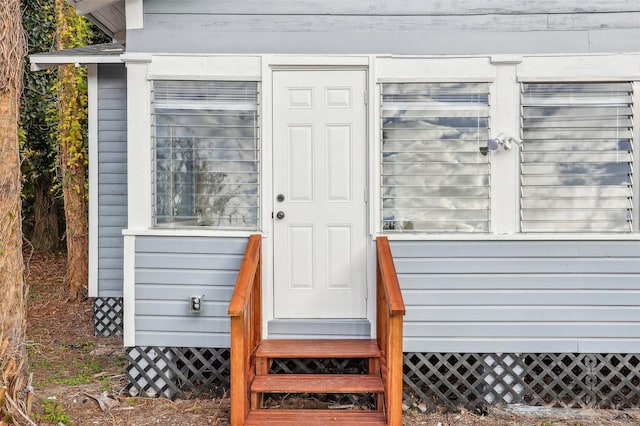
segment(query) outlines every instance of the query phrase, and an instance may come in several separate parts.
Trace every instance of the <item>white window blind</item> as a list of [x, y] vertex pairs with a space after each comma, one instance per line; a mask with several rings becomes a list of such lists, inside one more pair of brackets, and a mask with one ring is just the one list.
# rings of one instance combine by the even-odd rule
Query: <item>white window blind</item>
[[153, 114], [155, 226], [208, 226], [221, 229], [254, 229], [258, 228], [260, 172], [258, 86], [255, 82], [191, 81], [156, 81], [153, 88], [152, 105]]
[[486, 145], [489, 134], [489, 83], [390, 83], [381, 85], [381, 125], [382, 131], [381, 174], [382, 228], [386, 232], [488, 232], [490, 228], [490, 171], [489, 156], [481, 155], [479, 148]]
[[524, 141], [521, 153], [521, 231], [526, 232], [628, 232], [632, 230], [633, 165], [632, 84], [624, 83], [526, 83], [521, 86], [523, 111], [522, 128]]

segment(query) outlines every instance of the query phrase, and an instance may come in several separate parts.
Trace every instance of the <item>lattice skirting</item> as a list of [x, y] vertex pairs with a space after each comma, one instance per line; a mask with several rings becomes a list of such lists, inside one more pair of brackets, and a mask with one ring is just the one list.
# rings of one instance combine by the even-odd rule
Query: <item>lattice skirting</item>
[[[519, 403], [561, 407], [640, 408], [640, 354], [472, 354], [404, 353], [404, 400], [407, 405], [425, 403], [430, 410], [442, 405], [454, 410], [460, 407], [479, 410], [496, 403]], [[126, 373], [130, 383], [130, 392], [135, 395], [160, 396], [169, 398], [194, 396], [229, 389], [229, 349], [148, 347], [127, 348], [128, 367]], [[294, 359], [275, 361], [270, 370], [279, 373], [348, 373], [361, 374], [366, 372], [366, 363], [356, 360], [308, 360]]]
[[530, 405], [582, 408], [587, 407], [610, 408], [640, 407], [640, 354], [453, 354], [431, 353], [404, 353], [404, 399], [406, 403], [424, 402], [432, 409], [441, 404], [453, 408], [463, 406], [474, 409], [480, 409], [493, 403], [522, 403]]
[[270, 372], [274, 374], [368, 374], [368, 361], [360, 359], [274, 359], [270, 368]]
[[162, 396], [167, 398], [195, 396], [199, 396], [205, 393], [218, 393], [229, 388], [229, 363], [230, 353], [228, 348], [219, 349], [207, 348], [144, 347], [133, 347], [126, 350], [126, 355], [128, 362], [126, 373], [130, 383], [129, 390], [130, 394], [152, 397]]
[[96, 336], [102, 336], [106, 337], [111, 336], [122, 336], [123, 332], [123, 298], [113, 297], [102, 297], [94, 299], [94, 332]]

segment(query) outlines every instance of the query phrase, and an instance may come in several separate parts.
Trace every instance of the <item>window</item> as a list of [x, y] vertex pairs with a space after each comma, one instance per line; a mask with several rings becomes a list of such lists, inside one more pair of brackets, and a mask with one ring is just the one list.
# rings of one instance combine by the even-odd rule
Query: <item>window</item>
[[522, 85], [522, 129], [524, 141], [521, 154], [521, 231], [528, 232], [632, 232], [633, 166], [632, 84], [628, 83], [528, 83]]
[[258, 229], [260, 173], [258, 84], [254, 82], [198, 81], [156, 81], [153, 88], [152, 105], [153, 116], [154, 180], [154, 224], [159, 227], [176, 226], [181, 227], [206, 226], [218, 229]]
[[381, 85], [381, 127], [382, 131], [381, 156], [381, 198], [382, 228], [386, 233], [417, 232], [488, 232], [490, 228], [490, 169], [489, 156], [480, 154], [480, 147], [484, 147], [489, 136], [489, 83], [387, 83]]

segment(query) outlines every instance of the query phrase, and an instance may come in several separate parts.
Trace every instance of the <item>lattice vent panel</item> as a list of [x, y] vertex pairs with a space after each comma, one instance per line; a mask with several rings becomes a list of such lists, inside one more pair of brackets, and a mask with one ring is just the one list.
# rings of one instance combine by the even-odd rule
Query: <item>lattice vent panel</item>
[[130, 382], [129, 392], [133, 395], [141, 395], [151, 397], [161, 396], [166, 398], [187, 397], [185, 392], [189, 392], [191, 396], [199, 396], [204, 393], [213, 394], [218, 394], [229, 387], [229, 349], [193, 348], [137, 347], [127, 348], [128, 366], [126, 370], [126, 375]]
[[582, 407], [623, 408], [640, 406], [640, 354], [453, 354], [431, 353], [404, 353], [404, 399], [407, 404], [426, 402], [432, 409], [439, 405], [445, 405], [453, 409], [463, 406], [477, 410], [494, 403], [521, 403], [562, 407]]
[[[453, 409], [463, 406], [480, 411], [492, 403], [520, 403], [564, 407], [584, 407], [617, 408], [640, 407], [640, 354], [472, 354], [404, 353], [404, 399], [406, 404], [425, 403], [431, 410], [443, 405]], [[127, 349], [128, 366], [126, 371], [132, 394], [172, 398], [177, 397], [198, 396], [205, 392], [218, 394], [229, 386], [229, 349], [189, 348], [136, 347]], [[284, 359], [274, 361], [271, 367], [273, 373], [305, 374], [314, 373], [367, 374], [367, 362], [362, 360], [340, 359]]]
[[368, 364], [367, 360], [357, 359], [274, 359], [271, 365], [270, 372], [274, 374], [368, 374]]
[[180, 348], [175, 352], [177, 359], [177, 364], [186, 379], [182, 384], [182, 388], [192, 391], [195, 395], [199, 395], [205, 392], [209, 393], [229, 388], [230, 368], [230, 349], [194, 348]]
[[[295, 358], [293, 359], [273, 359], [270, 368], [270, 373], [276, 374], [368, 374], [368, 361], [361, 359], [303, 359]], [[316, 402], [322, 406], [322, 404], [331, 405], [342, 405], [347, 404], [366, 409], [375, 409], [375, 399], [372, 395], [364, 394], [344, 394], [338, 395], [334, 394], [330, 395], [320, 394], [305, 394], [305, 398]], [[290, 396], [289, 394], [270, 394], [265, 402], [265, 406], [275, 408]]]
[[122, 336], [123, 332], [123, 298], [113, 297], [94, 298], [94, 334], [97, 336], [102, 336], [106, 337], [113, 336]]
[[522, 356], [528, 367], [524, 380], [529, 391], [525, 397], [525, 402], [532, 405], [550, 405], [568, 407], [585, 407], [624, 408], [640, 406], [640, 354], [532, 354]]
[[[273, 359], [270, 368], [270, 373], [276, 374], [368, 374], [368, 361], [361, 359], [295, 359]], [[372, 395], [347, 394], [339, 395], [307, 394], [304, 396], [313, 401], [320, 401], [329, 405], [334, 404], [340, 405], [345, 404], [350, 404], [359, 407], [368, 407], [365, 409], [371, 409], [375, 408], [375, 401]], [[266, 406], [276, 406], [289, 397], [289, 394], [270, 394], [266, 402]]]

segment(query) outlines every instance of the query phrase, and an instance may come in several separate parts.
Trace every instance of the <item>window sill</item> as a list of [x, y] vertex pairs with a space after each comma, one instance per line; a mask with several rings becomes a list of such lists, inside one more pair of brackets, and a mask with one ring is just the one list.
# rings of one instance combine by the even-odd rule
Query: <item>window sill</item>
[[448, 234], [442, 233], [438, 234], [428, 233], [421, 234], [417, 233], [408, 234], [387, 234], [381, 233], [376, 236], [386, 236], [390, 241], [394, 240], [419, 241], [431, 240], [438, 241], [640, 241], [640, 233], [621, 233], [617, 234], [607, 233], [540, 233], [498, 234]]
[[257, 230], [218, 230], [207, 228], [198, 228], [194, 229], [184, 228], [155, 228], [151, 229], [124, 229], [121, 233], [125, 236], [166, 236], [217, 237], [248, 237], [254, 234], [260, 234], [261, 232]]

